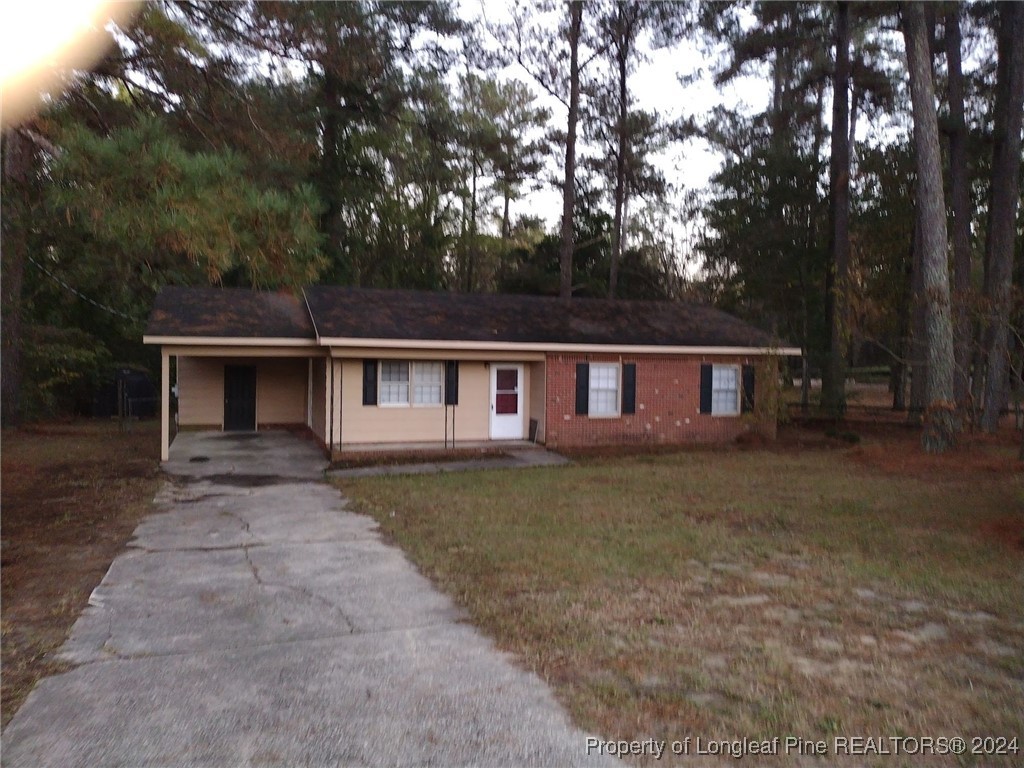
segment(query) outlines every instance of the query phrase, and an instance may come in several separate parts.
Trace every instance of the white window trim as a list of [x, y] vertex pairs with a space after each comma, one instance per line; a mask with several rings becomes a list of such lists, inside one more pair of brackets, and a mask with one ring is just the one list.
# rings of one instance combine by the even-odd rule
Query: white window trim
[[[711, 395], [712, 411], [709, 415], [718, 418], [734, 418], [742, 415], [742, 391], [743, 387], [741, 366], [737, 364], [712, 364], [712, 380]], [[735, 370], [737, 384], [735, 410], [731, 412], [720, 412], [716, 413], [714, 410], [715, 394], [714, 381], [714, 370], [717, 368], [731, 368]]]
[[[382, 360], [378, 362], [378, 383], [377, 406], [383, 408], [405, 408], [409, 407], [412, 396], [412, 371], [410, 361], [396, 360]], [[408, 400], [400, 402], [382, 402], [384, 387], [386, 383], [383, 378], [383, 372], [385, 363], [394, 363], [405, 364], [408, 371], [407, 392]]]
[[[595, 419], [616, 419], [621, 417], [622, 405], [622, 365], [618, 362], [611, 362], [600, 361], [589, 363], [588, 378], [588, 417]], [[616, 370], [616, 396], [615, 400], [616, 406], [614, 413], [608, 413], [594, 414], [592, 408], [592, 403], [593, 399], [591, 395], [593, 391], [591, 384], [594, 366], [599, 366], [614, 367]]]
[[[396, 360], [388, 359], [379, 361], [378, 368], [378, 387], [377, 406], [381, 408], [443, 408], [445, 401], [445, 373], [443, 361], [423, 360]], [[415, 403], [415, 389], [416, 384], [414, 370], [417, 363], [422, 364], [429, 363], [438, 364], [442, 367], [441, 390], [440, 403]], [[405, 364], [408, 368], [408, 400], [401, 402], [382, 402], [381, 397], [384, 385], [383, 374], [384, 363], [396, 363]]]
[[[410, 401], [409, 405], [414, 408], [439, 408], [444, 406], [445, 396], [445, 367], [443, 361], [419, 360], [409, 361], [410, 379]], [[439, 401], [435, 403], [415, 403], [415, 389], [416, 383], [414, 371], [417, 365], [427, 365], [427, 364], [440, 366], [441, 372]]]

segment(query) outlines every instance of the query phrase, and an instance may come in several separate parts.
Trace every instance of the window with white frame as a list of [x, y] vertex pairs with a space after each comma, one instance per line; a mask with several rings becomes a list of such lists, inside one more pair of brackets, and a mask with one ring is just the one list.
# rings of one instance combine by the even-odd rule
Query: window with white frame
[[443, 401], [443, 394], [444, 368], [441, 362], [415, 362], [412, 367], [413, 405], [441, 405]]
[[740, 393], [740, 379], [738, 366], [720, 365], [714, 365], [712, 371], [712, 391], [711, 414], [716, 415], [734, 415], [739, 413], [740, 403], [739, 397]]
[[426, 406], [441, 405], [443, 401], [444, 377], [444, 364], [440, 362], [417, 362], [384, 360], [380, 362], [380, 379], [378, 403], [383, 406], [394, 406], [405, 405]]
[[379, 404], [384, 405], [405, 405], [409, 404], [410, 386], [410, 366], [408, 362], [400, 361], [382, 361], [380, 369], [380, 387]]
[[619, 368], [618, 364], [591, 363], [589, 367], [589, 415], [594, 416], [619, 416]]

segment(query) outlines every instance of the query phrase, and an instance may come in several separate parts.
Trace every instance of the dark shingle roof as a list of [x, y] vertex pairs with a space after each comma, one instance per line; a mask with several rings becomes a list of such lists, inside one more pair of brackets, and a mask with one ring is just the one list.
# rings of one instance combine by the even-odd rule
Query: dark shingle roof
[[163, 288], [157, 296], [146, 329], [146, 336], [242, 338], [282, 338], [315, 339], [314, 329], [302, 298], [283, 293], [261, 292], [245, 289], [202, 287], [168, 287]]
[[773, 337], [730, 315], [705, 305], [677, 302], [576, 299], [566, 302], [556, 298], [513, 295], [471, 294], [315, 286], [304, 289], [305, 300], [287, 294], [244, 289], [164, 287], [158, 295], [145, 333], [149, 336], [235, 338], [340, 338], [429, 341], [510, 342], [514, 343], [718, 347], [763, 347], [782, 346]]
[[463, 294], [401, 290], [380, 290], [317, 286], [303, 289], [320, 338], [403, 339], [426, 341], [455, 341], [722, 347], [767, 347], [779, 345], [771, 336], [730, 315], [704, 305], [677, 302], [576, 299], [566, 302], [557, 298], [511, 295]]

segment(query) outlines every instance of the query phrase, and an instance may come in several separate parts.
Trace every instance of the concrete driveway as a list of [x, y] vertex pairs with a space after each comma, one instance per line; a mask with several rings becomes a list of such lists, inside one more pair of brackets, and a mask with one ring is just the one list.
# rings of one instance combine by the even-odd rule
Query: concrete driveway
[[140, 525], [128, 549], [115, 560], [60, 653], [75, 668], [41, 681], [2, 735], [4, 766], [450, 765], [573, 765], [587, 763], [585, 733], [573, 728], [545, 685], [535, 676], [521, 670], [461, 618], [455, 606], [416, 572], [399, 550], [383, 542], [372, 519], [345, 511], [345, 500], [322, 480], [323, 457], [313, 444], [282, 432], [251, 435], [183, 433], [175, 440], [167, 470], [172, 476], [155, 499], [156, 512]]

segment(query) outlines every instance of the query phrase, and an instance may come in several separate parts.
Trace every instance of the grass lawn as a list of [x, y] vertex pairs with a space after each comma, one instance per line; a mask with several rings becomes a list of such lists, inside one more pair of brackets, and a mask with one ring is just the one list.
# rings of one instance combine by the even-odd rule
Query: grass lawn
[[[1022, 753], [1006, 762], [1024, 765], [1024, 478], [1011, 432], [1001, 441], [977, 441], [953, 454], [935, 458], [920, 456], [916, 433], [898, 429], [868, 436], [856, 447], [694, 450], [672, 454], [582, 458], [573, 467], [365, 479], [339, 483], [429, 577], [469, 611], [470, 620], [550, 683], [581, 727], [614, 739], [765, 738], [788, 735], [829, 740], [835, 735], [890, 736], [1017, 736]], [[945, 757], [951, 765], [989, 765], [998, 760]], [[881, 756], [877, 764], [902, 764]]]
[[0, 586], [2, 590], [2, 723], [6, 725], [38, 679], [59, 669], [47, 656], [61, 645], [115, 556], [121, 551], [141, 517], [148, 512], [158, 484], [159, 423], [134, 424], [131, 433], [121, 433], [113, 421], [86, 421], [2, 431], [2, 509]]

